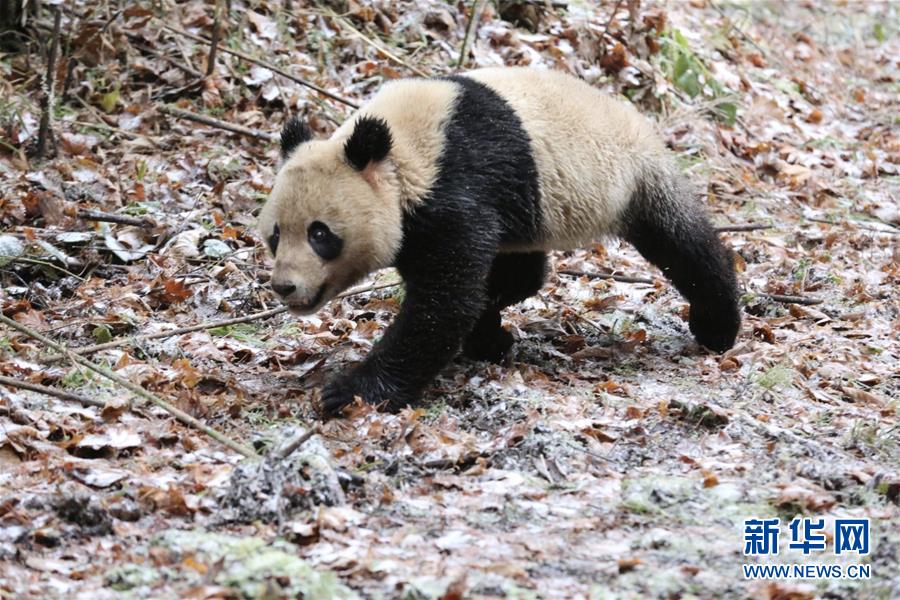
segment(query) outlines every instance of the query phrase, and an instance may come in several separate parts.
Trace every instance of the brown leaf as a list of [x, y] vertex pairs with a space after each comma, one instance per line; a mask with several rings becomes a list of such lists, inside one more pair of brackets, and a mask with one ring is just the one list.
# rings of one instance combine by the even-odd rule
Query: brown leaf
[[182, 302], [192, 296], [192, 291], [187, 287], [183, 281], [175, 279], [162, 279], [157, 281], [158, 286], [153, 293], [158, 299], [166, 303], [171, 304]]
[[642, 563], [641, 559], [637, 557], [626, 557], [618, 560], [618, 569], [619, 573], [626, 573], [633, 570]]
[[823, 114], [821, 110], [815, 107], [806, 117], [806, 121], [813, 124], [819, 124], [823, 119]]
[[753, 52], [747, 55], [747, 59], [756, 67], [763, 68], [767, 66], [767, 62], [765, 58], [758, 52]]
[[615, 74], [619, 72], [629, 64], [625, 47], [618, 41], [613, 48], [602, 56], [600, 60], [601, 67], [608, 73]]
[[808, 584], [795, 584], [775, 582], [771, 582], [762, 589], [762, 594], [761, 598], [764, 600], [812, 600], [815, 596], [815, 588]]
[[877, 406], [887, 406], [888, 402], [887, 399], [868, 391], [860, 389], [848, 387], [840, 387], [845, 396], [855, 402]]

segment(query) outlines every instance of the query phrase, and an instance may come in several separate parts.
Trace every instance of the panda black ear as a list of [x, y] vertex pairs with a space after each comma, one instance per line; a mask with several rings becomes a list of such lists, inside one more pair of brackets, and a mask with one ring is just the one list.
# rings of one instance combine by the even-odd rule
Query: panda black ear
[[297, 117], [293, 116], [284, 124], [281, 134], [281, 151], [282, 159], [286, 160], [292, 151], [302, 144], [313, 138], [313, 134], [308, 125]]
[[380, 117], [362, 116], [357, 120], [352, 133], [344, 145], [344, 151], [349, 164], [361, 172], [371, 162], [379, 162], [385, 159], [392, 147], [393, 142], [391, 133], [387, 122]]

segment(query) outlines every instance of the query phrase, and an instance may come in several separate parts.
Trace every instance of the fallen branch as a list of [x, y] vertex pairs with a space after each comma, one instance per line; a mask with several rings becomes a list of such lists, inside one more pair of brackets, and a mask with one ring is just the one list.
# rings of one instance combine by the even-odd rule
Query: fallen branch
[[278, 138], [273, 134], [259, 131], [223, 121], [210, 117], [174, 107], [161, 104], [157, 107], [159, 111], [172, 116], [197, 122], [230, 132], [268, 141], [274, 141]]
[[[601, 44], [603, 43], [606, 37], [618, 11], [623, 1], [624, 0], [618, 0], [612, 11], [608, 20], [605, 26], [603, 33], [600, 38]], [[605, 46], [603, 51], [605, 54]]]
[[600, 333], [603, 334], [609, 333], [599, 325], [586, 317], [578, 311], [562, 302], [551, 297], [549, 295], [545, 296], [539, 296], [544, 300], [557, 306], [565, 310], [570, 310], [575, 317], [577, 319], [582, 321]]
[[212, 36], [210, 43], [210, 50], [207, 58], [206, 77], [210, 77], [214, 72], [216, 64], [216, 55], [221, 33], [221, 23], [222, 1], [216, 0]]
[[819, 298], [794, 295], [782, 295], [776, 294], [760, 293], [759, 295], [770, 299], [777, 302], [790, 304], [813, 305], [824, 303], [824, 300]]
[[743, 232], [769, 229], [774, 228], [769, 225], [749, 223], [751, 224], [742, 224], [719, 226], [714, 227], [715, 232]]
[[[197, 331], [239, 324], [270, 317], [285, 312], [288, 308], [284, 306], [264, 311], [231, 319], [209, 322], [148, 334], [133, 336], [98, 344], [71, 349], [72, 354], [85, 355], [113, 348], [132, 345], [149, 340], [171, 337]], [[46, 358], [47, 361], [57, 360], [63, 357], [57, 355]]]
[[88, 209], [77, 209], [76, 216], [81, 219], [89, 221], [105, 222], [140, 227], [153, 227], [157, 224], [153, 220], [145, 217], [138, 217], [109, 213]]
[[5, 376], [0, 376], [0, 384], [15, 388], [23, 389], [54, 397], [61, 399], [80, 403], [84, 405], [102, 408], [106, 405], [103, 401], [60, 390], [59, 389]]
[[560, 274], [578, 277], [584, 276], [593, 279], [610, 279], [625, 283], [631, 283], [654, 284], [654, 280], [650, 278], [642, 277], [619, 275], [611, 273], [597, 273], [574, 270], [565, 269], [556, 271]]
[[278, 459], [283, 459], [289, 456], [313, 436], [321, 432], [321, 427], [319, 423], [316, 423], [313, 427], [309, 428], [306, 432], [300, 435], [278, 450], [273, 452], [274, 457]]
[[139, 43], [140, 37], [136, 35], [126, 34], [132, 42], [132, 45], [141, 52], [152, 56], [163, 61], [197, 79], [202, 79], [204, 74], [190, 66], [179, 62], [173, 58], [165, 54], [157, 52], [145, 44]]
[[[229, 54], [246, 61], [256, 64], [292, 81], [316, 91], [323, 95], [348, 106], [355, 109], [360, 107], [358, 105], [321, 87], [285, 71], [269, 63], [251, 56], [239, 51], [219, 46], [219, 51]], [[163, 22], [163, 28], [174, 33], [195, 41], [208, 45], [210, 45], [212, 41], [201, 36], [195, 35], [188, 32], [167, 24]]]
[[384, 46], [380, 43], [370, 38], [357, 29], [344, 18], [329, 8], [324, 6], [320, 2], [317, 3], [322, 10], [342, 27], [347, 29], [363, 41], [395, 63], [408, 69], [420, 77], [426, 78], [430, 76], [420, 69], [410, 64], [391, 52], [388, 48]]
[[483, 11], [486, 0], [473, 0], [472, 9], [472, 13], [460, 48], [459, 57], [456, 67], [457, 71], [461, 70], [464, 66], [468, 58], [467, 53], [470, 40], [475, 34], [481, 14]]
[[39, 131], [35, 153], [36, 158], [41, 159], [44, 155], [48, 138], [53, 135], [50, 124], [51, 116], [55, 102], [55, 70], [59, 44], [62, 12], [58, 7], [54, 7], [54, 22], [50, 47], [48, 55], [47, 69], [43, 84], [41, 103], [41, 117], [39, 127]]
[[[99, 344], [70, 349], [72, 353], [79, 355], [85, 355], [108, 349], [134, 344], [153, 339], [167, 338], [188, 333], [239, 324], [268, 318], [287, 311], [286, 305], [268, 310], [230, 319], [207, 322], [154, 333], [134, 336]], [[396, 283], [388, 283], [369, 286], [362, 288], [347, 291], [336, 297], [341, 298], [395, 286], [400, 284]], [[45, 357], [44, 361], [53, 361], [61, 359], [60, 355]]]
[[869, 231], [891, 235], [900, 235], [897, 225], [881, 220], [873, 221], [887, 227], [890, 229], [882, 229], [859, 221], [843, 220], [838, 221], [815, 217], [802, 217], [808, 221], [824, 224], [832, 226], [850, 226], [855, 227]]
[[65, 346], [4, 315], [0, 314], [0, 322], [46, 345], [69, 358], [73, 362], [82, 366], [120, 385], [140, 397], [153, 403], [172, 415], [181, 422], [202, 432], [238, 453], [248, 458], [255, 458], [258, 454], [251, 448], [243, 445], [233, 440], [171, 404], [119, 375], [107, 367], [96, 364], [89, 360], [72, 352]]

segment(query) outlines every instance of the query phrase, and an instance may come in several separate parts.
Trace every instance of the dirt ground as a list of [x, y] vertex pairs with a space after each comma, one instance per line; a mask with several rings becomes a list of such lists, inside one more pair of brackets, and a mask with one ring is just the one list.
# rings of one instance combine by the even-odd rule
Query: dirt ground
[[[466, 67], [523, 64], [570, 71], [611, 94], [628, 98], [656, 121], [737, 258], [744, 322], [736, 347], [720, 356], [699, 349], [687, 330], [685, 300], [632, 248], [615, 240], [552, 256], [554, 270], [540, 295], [507, 310], [503, 318], [518, 342], [501, 366], [457, 359], [428, 390], [421, 405], [393, 415], [357, 406], [350, 418], [332, 420], [288, 458], [255, 463], [124, 388], [4, 324], [0, 330], [0, 463], [0, 598], [632, 598], [887, 599], [900, 597], [900, 185], [898, 3], [878, 2], [604, 1], [548, 9], [543, 2], [487, 4], [466, 44]], [[269, 263], [253, 225], [278, 167], [275, 137], [287, 114], [301, 113], [325, 136], [389, 78], [452, 73], [471, 19], [471, 3], [383, 0], [376, 2], [162, 2], [63, 4], [45, 157], [36, 157], [53, 15], [48, 6], [0, 49], [0, 299], [3, 315], [72, 349], [269, 311], [279, 305], [267, 288]], [[395, 272], [386, 270], [308, 319], [281, 313], [169, 336], [132, 340], [84, 355], [178, 407], [236, 442], [263, 453], [315, 424], [312, 402], [325, 378], [362, 359], [396, 313], [404, 295]], [[869, 564], [869, 580], [747, 580], [742, 563]], [[781, 518], [781, 553], [776, 557], [744, 557], [744, 519]], [[833, 554], [834, 519], [870, 518], [872, 551], [865, 556]], [[829, 550], [806, 555], [787, 547], [789, 521], [797, 517], [825, 518]], [[186, 119], [179, 110], [245, 128], [243, 134]], [[209, 72], [209, 39], [217, 31], [222, 43]], [[22, 389], [28, 383], [48, 386], [57, 396]], [[119, 216], [118, 222], [101, 221], [91, 210]], [[300, 78], [339, 98], [312, 91]]]

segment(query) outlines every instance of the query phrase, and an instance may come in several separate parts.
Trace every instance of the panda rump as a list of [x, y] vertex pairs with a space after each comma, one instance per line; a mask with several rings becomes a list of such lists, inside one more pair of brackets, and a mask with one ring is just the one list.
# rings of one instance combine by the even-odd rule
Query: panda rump
[[[719, 352], [732, 346], [740, 326], [737, 285], [730, 251], [722, 244], [653, 126], [629, 104], [605, 96], [582, 81], [562, 73], [521, 68], [475, 70], [463, 76], [395, 81], [386, 85], [327, 140], [313, 140], [306, 127], [291, 119], [282, 134], [283, 161], [271, 196], [259, 217], [263, 240], [279, 227], [281, 241], [275, 253], [273, 283], [294, 291], [284, 301], [313, 310], [374, 269], [395, 265], [406, 285], [406, 298], [396, 319], [359, 367], [328, 382], [319, 398], [323, 412], [332, 414], [357, 398], [398, 408], [413, 402], [460, 349], [469, 357], [497, 361], [508, 352], [513, 338], [500, 324], [500, 310], [537, 293], [545, 280], [548, 250], [574, 248], [606, 235], [622, 237], [660, 269], [690, 303], [689, 327], [699, 343]], [[342, 255], [326, 261], [313, 253], [312, 225], [342, 240]]]

